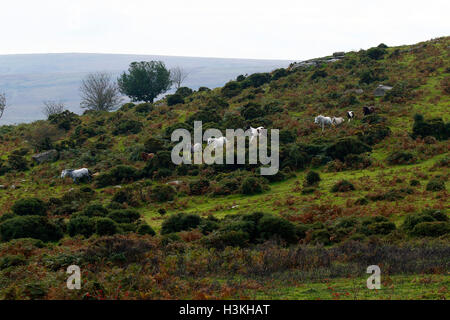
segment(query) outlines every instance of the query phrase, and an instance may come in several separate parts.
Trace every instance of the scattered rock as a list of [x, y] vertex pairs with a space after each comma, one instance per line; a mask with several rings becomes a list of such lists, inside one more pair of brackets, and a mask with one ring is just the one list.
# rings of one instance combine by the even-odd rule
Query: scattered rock
[[174, 180], [176, 181], [171, 181], [165, 184], [176, 186], [183, 184], [182, 183], [182, 181], [178, 180]]
[[384, 96], [386, 93], [387, 92], [393, 88], [393, 87], [383, 85], [379, 85], [374, 91], [374, 96], [381, 97], [379, 96]]
[[0, 185], [0, 189], [5, 189], [7, 188], [3, 185]]
[[361, 94], [364, 93], [364, 90], [359, 88], [355, 89], [350, 89], [345, 91], [346, 94], [353, 93], [357, 94]]
[[333, 57], [338, 58], [343, 58], [345, 56], [345, 52], [335, 52], [334, 54], [333, 52]]
[[38, 154], [32, 156], [32, 159], [39, 164], [47, 162], [52, 162], [58, 159], [58, 151], [53, 149], [54, 150], [51, 150]]
[[230, 208], [232, 209], [236, 209], [239, 208], [239, 205], [234, 205]]

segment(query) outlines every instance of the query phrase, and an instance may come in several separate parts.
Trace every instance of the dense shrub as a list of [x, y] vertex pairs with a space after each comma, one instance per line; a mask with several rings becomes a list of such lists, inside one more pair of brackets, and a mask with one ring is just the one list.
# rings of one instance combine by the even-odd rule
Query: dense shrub
[[194, 91], [190, 88], [186, 87], [180, 87], [176, 90], [176, 94], [177, 94], [184, 98], [190, 96], [193, 92]]
[[61, 113], [53, 114], [48, 117], [49, 122], [53, 124], [57, 125], [58, 128], [63, 129], [67, 131], [71, 129], [72, 126], [77, 125], [81, 122], [78, 115], [74, 113], [67, 110], [66, 110]]
[[108, 214], [107, 217], [113, 220], [118, 223], [130, 223], [134, 222], [140, 218], [140, 214], [137, 211], [128, 209], [125, 209], [121, 210], [115, 210]]
[[145, 152], [151, 153], [155, 153], [164, 149], [164, 141], [161, 139], [157, 137], [150, 137], [150, 138], [146, 140], [144, 144], [145, 150]]
[[35, 198], [25, 198], [17, 201], [16, 201], [12, 207], [12, 211], [17, 215], [22, 216], [28, 215], [45, 216], [46, 214], [47, 209], [45, 204], [42, 200]]
[[153, 236], [156, 235], [156, 234], [152, 227], [147, 224], [142, 224], [138, 227], [136, 232], [141, 235], [149, 235]]
[[305, 182], [305, 186], [313, 186], [318, 184], [321, 180], [320, 176], [317, 172], [313, 171], [309, 171], [307, 175], [306, 176]]
[[338, 159], [344, 161], [346, 156], [350, 154], [359, 154], [372, 151], [372, 148], [357, 139], [352, 137], [350, 138], [344, 138], [340, 139], [336, 142], [328, 147], [327, 147], [325, 151], [327, 155], [334, 159]]
[[70, 236], [72, 237], [76, 235], [82, 235], [87, 238], [94, 234], [96, 230], [96, 225], [95, 218], [91, 218], [86, 216], [73, 216], [69, 221], [67, 226], [67, 230]]
[[138, 113], [145, 114], [151, 112], [154, 108], [152, 104], [150, 103], [140, 103], [142, 104], [138, 104], [135, 108], [135, 112]]
[[342, 180], [338, 182], [331, 188], [331, 192], [343, 192], [354, 191], [355, 189], [354, 185], [348, 181], [346, 180]]
[[450, 224], [447, 222], [437, 221], [433, 221], [435, 222], [422, 222], [415, 225], [411, 233], [416, 236], [429, 237], [436, 237], [444, 235], [449, 233], [450, 231]]
[[[358, 139], [362, 141], [364, 143], [368, 145], [372, 145], [376, 144], [380, 142], [387, 137], [390, 136], [391, 132], [390, 128], [386, 126], [381, 124], [376, 124], [378, 125], [371, 126], [365, 130], [363, 131], [365, 132], [358, 133]], [[366, 119], [374, 115], [370, 115], [370, 116], [363, 118]]]
[[206, 193], [210, 185], [209, 180], [205, 179], [199, 179], [201, 180], [193, 181], [189, 184], [190, 194], [193, 195], [202, 195]]
[[96, 183], [98, 187], [103, 187], [113, 185], [117, 185], [123, 183], [127, 183], [131, 182], [135, 180], [139, 177], [139, 172], [136, 168], [128, 166], [123, 165], [119, 165], [108, 172], [100, 175], [96, 179]]
[[255, 177], [249, 177], [244, 179], [241, 185], [241, 190], [242, 194], [247, 195], [249, 195], [261, 193], [264, 191], [264, 187], [263, 182], [259, 179]]
[[289, 221], [285, 219], [271, 215], [264, 215], [259, 221], [257, 227], [258, 232], [260, 238], [265, 240], [274, 238], [277, 239], [281, 239], [289, 243], [294, 243], [297, 241], [296, 230], [295, 226]]
[[209, 122], [218, 124], [220, 123], [222, 119], [220, 115], [217, 111], [218, 110], [210, 107], [206, 107], [208, 108], [203, 108], [197, 112], [190, 116], [188, 118], [186, 122], [191, 125], [196, 121], [202, 121], [204, 125], [205, 124]]
[[282, 129], [279, 133], [279, 139], [280, 143], [285, 144], [292, 143], [296, 141], [297, 136], [294, 130]]
[[412, 135], [415, 138], [421, 136], [421, 137], [432, 136], [439, 140], [447, 140], [450, 136], [450, 122], [446, 123], [441, 119], [436, 119], [424, 120], [423, 116], [417, 114], [414, 118], [413, 130]]
[[257, 87], [261, 86], [266, 83], [270, 82], [272, 76], [268, 73], [254, 73], [247, 77], [242, 83], [242, 87], [246, 88], [251, 86], [256, 88]]
[[287, 70], [283, 68], [281, 68], [274, 70], [272, 73], [272, 79], [270, 80], [277, 80], [288, 75], [288, 71]]
[[116, 222], [109, 218], [96, 218], [95, 221], [95, 229], [97, 234], [101, 236], [110, 235], [112, 235], [118, 232], [119, 230], [118, 226]]
[[314, 80], [321, 78], [325, 78], [329, 75], [328, 74], [325, 70], [321, 69], [317, 69], [319, 70], [314, 71], [312, 75], [311, 74], [311, 79]]
[[14, 153], [13, 153], [8, 156], [8, 164], [9, 168], [10, 168], [17, 171], [24, 171], [28, 170], [28, 163], [25, 157], [22, 156]]
[[107, 215], [108, 214], [108, 210], [101, 205], [102, 204], [95, 203], [87, 206], [80, 214], [81, 215], [88, 217], [103, 217]]
[[260, 105], [253, 103], [248, 103], [248, 104], [244, 106], [241, 110], [241, 115], [244, 119], [249, 120], [255, 119], [260, 117], [264, 116], [264, 113]]
[[375, 47], [374, 47], [367, 50], [366, 53], [367, 56], [372, 59], [377, 60], [381, 59], [386, 53], [387, 52], [385, 48]]
[[207, 87], [201, 86], [203, 87], [199, 87], [198, 91], [201, 92], [208, 92], [212, 90]]
[[231, 82], [226, 83], [224, 87], [221, 90], [221, 92], [224, 97], [231, 98], [237, 95], [241, 92], [242, 89], [240, 84], [238, 82], [234, 81], [229, 81]]
[[411, 164], [415, 162], [415, 158], [414, 155], [408, 152], [402, 151], [396, 151], [392, 153], [387, 157], [387, 162], [392, 165], [407, 164]]
[[5, 221], [0, 224], [0, 233], [2, 241], [7, 241], [20, 238], [29, 238], [38, 239], [46, 242], [49, 241], [56, 241], [62, 238], [63, 233], [60, 227], [47, 219], [46, 217], [38, 216], [19, 216]]
[[140, 121], [133, 120], [129, 119], [124, 119], [114, 126], [113, 134], [115, 135], [124, 134], [136, 134], [142, 131], [143, 125]]
[[159, 186], [153, 187], [152, 194], [153, 199], [159, 202], [163, 202], [172, 201], [176, 195], [176, 191], [175, 190], [172, 186], [168, 185], [163, 185]]
[[[416, 226], [423, 223], [442, 222], [448, 223], [449, 219], [447, 215], [441, 211], [435, 210], [426, 210], [420, 213], [408, 214], [405, 219], [402, 225], [402, 229], [412, 234]], [[435, 228], [433, 227], [423, 227], [424, 229], [429, 228]]]
[[243, 247], [247, 245], [249, 240], [249, 234], [241, 230], [231, 230], [229, 231], [216, 231], [210, 234], [202, 240], [203, 244], [208, 247], [211, 247], [219, 249], [223, 249], [227, 247]]
[[173, 215], [169, 217], [163, 222], [161, 230], [161, 234], [167, 234], [177, 232], [194, 229], [198, 227], [202, 221], [201, 217], [197, 215], [191, 214], [187, 214], [179, 213]]
[[426, 187], [426, 190], [429, 191], [441, 191], [446, 189], [445, 184], [445, 183], [441, 178], [437, 177], [435, 177], [429, 181]]
[[183, 96], [179, 94], [176, 93], [176, 94], [167, 95], [167, 104], [168, 106], [172, 106], [178, 104], [183, 104], [184, 102]]

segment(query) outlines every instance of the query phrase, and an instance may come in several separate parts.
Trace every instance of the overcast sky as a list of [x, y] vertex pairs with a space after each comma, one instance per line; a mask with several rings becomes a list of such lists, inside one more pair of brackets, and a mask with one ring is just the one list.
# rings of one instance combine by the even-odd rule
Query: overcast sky
[[0, 0], [0, 54], [81, 52], [98, 53], [121, 53], [213, 57], [282, 59], [300, 60], [329, 54], [335, 51], [357, 50], [377, 45], [382, 42], [391, 45], [411, 44], [437, 37], [450, 35], [450, 0], [369, 1], [363, 0], [329, 0], [314, 1], [260, 0], [256, 1], [240, 0], [31, 0]]

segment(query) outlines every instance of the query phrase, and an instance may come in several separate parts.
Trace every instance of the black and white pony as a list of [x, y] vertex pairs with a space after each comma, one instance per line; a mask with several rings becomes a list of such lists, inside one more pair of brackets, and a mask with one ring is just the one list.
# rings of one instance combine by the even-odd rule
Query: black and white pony
[[322, 129], [322, 133], [324, 130], [324, 126], [326, 125], [330, 126], [333, 125], [333, 122], [331, 118], [330, 117], [326, 117], [322, 115], [318, 115], [320, 116], [315, 117], [314, 123], [317, 124], [321, 125]]
[[347, 115], [348, 121], [349, 123], [352, 118], [353, 120], [355, 116], [353, 111], [347, 111]]
[[74, 183], [78, 183], [80, 179], [87, 177], [88, 181], [91, 181], [92, 179], [92, 175], [90, 171], [86, 168], [76, 170], [68, 169], [62, 171], [61, 176], [62, 179], [68, 176], [72, 178]]

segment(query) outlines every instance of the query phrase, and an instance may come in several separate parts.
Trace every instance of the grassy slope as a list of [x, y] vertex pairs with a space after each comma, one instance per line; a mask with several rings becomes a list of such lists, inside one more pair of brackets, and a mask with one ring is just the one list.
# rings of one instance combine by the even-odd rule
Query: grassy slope
[[[334, 91], [343, 92], [346, 85], [358, 87], [357, 69], [336, 68], [331, 64], [324, 67], [329, 76], [335, 76], [336, 82], [309, 81], [310, 71], [294, 73], [277, 81], [275, 86], [263, 85], [263, 93], [256, 93], [252, 101], [263, 104], [274, 100], [281, 101], [285, 111], [274, 120], [273, 128], [280, 127], [300, 130], [310, 127], [314, 115], [321, 113], [344, 116], [346, 109], [354, 109], [360, 118], [339, 128], [326, 130], [324, 138], [344, 137], [361, 129], [361, 105], [370, 104], [379, 107], [381, 115], [387, 116], [387, 123], [393, 134], [375, 147], [371, 155], [374, 163], [369, 169], [338, 172], [325, 172], [323, 167], [319, 168], [322, 180], [317, 191], [311, 195], [301, 195], [301, 185], [307, 172], [299, 171], [296, 177], [270, 185], [270, 191], [254, 196], [233, 195], [216, 197], [204, 196], [180, 196], [176, 201], [165, 204], [148, 203], [139, 208], [148, 223], [158, 231], [164, 218], [157, 213], [158, 208], [165, 207], [169, 215], [180, 211], [205, 215], [212, 214], [219, 218], [229, 214], [259, 210], [287, 216], [300, 216], [314, 205], [324, 205], [328, 208], [337, 208], [341, 211], [340, 215], [368, 215], [383, 214], [388, 216], [399, 225], [406, 213], [420, 210], [427, 207], [448, 208], [449, 204], [446, 198], [447, 192], [426, 192], [425, 186], [430, 177], [438, 174], [448, 176], [448, 169], [434, 167], [437, 161], [448, 156], [449, 141], [438, 142], [434, 153], [427, 155], [414, 145], [409, 149], [420, 158], [416, 165], [390, 166], [385, 161], [390, 152], [408, 147], [407, 133], [411, 132], [413, 114], [421, 112], [426, 118], [442, 117], [447, 123], [450, 119], [450, 97], [441, 91], [441, 80], [449, 76], [450, 59], [448, 49], [450, 38], [446, 37], [437, 42], [428, 42], [426, 48], [419, 45], [387, 49], [389, 54], [398, 48], [402, 52], [399, 58], [379, 60], [376, 65], [386, 67], [387, 79], [383, 83], [395, 84], [399, 79], [421, 79], [421, 84], [415, 91], [419, 93], [415, 99], [405, 104], [392, 104], [371, 96], [371, 92], [378, 82], [364, 87], [365, 93], [360, 98], [360, 105], [351, 107], [342, 107], [336, 104], [330, 108], [325, 106], [327, 94]], [[0, 183], [7, 186], [16, 185], [21, 189], [0, 190], [0, 212], [7, 212], [14, 201], [25, 196], [35, 196], [45, 199], [62, 195], [73, 187], [68, 181], [62, 182], [58, 177], [60, 170], [74, 164], [75, 160], [61, 161], [37, 166], [26, 172], [6, 175], [0, 178]], [[130, 112], [124, 114], [131, 118], [135, 118], [144, 123], [145, 132], [136, 135], [111, 137], [110, 152], [117, 155], [121, 162], [141, 167], [143, 163], [134, 163], [127, 160], [126, 148], [137, 141], [142, 142], [150, 134], [156, 134], [169, 125], [183, 121], [201, 106], [203, 93], [198, 93], [192, 102], [168, 108], [164, 105], [159, 108], [171, 111], [162, 115], [154, 111], [150, 120]], [[415, 276], [393, 277], [394, 289], [375, 293], [362, 290], [358, 298], [419, 298], [438, 298], [441, 287], [448, 285], [449, 276], [445, 275], [438, 279], [424, 280]], [[249, 298], [334, 298], [326, 283], [287, 285], [280, 284], [268, 289], [249, 292]], [[395, 202], [384, 201], [372, 202], [365, 206], [356, 206], [354, 201], [370, 193], [408, 186], [411, 179], [418, 179], [421, 183], [415, 193]], [[13, 138], [0, 144], [0, 158], [5, 160], [11, 151], [27, 145], [23, 138], [23, 133], [32, 128], [33, 124], [15, 126]], [[356, 191], [346, 194], [334, 194], [329, 191], [332, 185], [342, 179], [347, 179], [356, 185]], [[352, 294], [353, 282], [348, 279], [341, 279], [334, 283], [335, 291], [344, 292], [341, 298], [348, 297], [345, 292]], [[249, 88], [229, 101], [231, 110], [236, 110], [248, 101], [239, 101], [253, 90]], [[314, 129], [310, 135], [300, 135], [299, 142], [307, 142], [322, 138], [320, 130]], [[105, 204], [110, 199], [113, 188], [97, 190]], [[103, 171], [109, 166], [103, 163], [95, 166], [94, 171]], [[94, 120], [84, 115], [82, 122], [89, 125]], [[357, 53], [349, 53], [346, 59], [356, 58]], [[185, 181], [192, 179], [188, 177], [171, 177]], [[434, 67], [433, 72], [426, 71], [430, 66]], [[218, 88], [211, 93], [220, 93]], [[89, 144], [97, 139], [91, 138]], [[365, 283], [363, 278], [358, 284]]]

